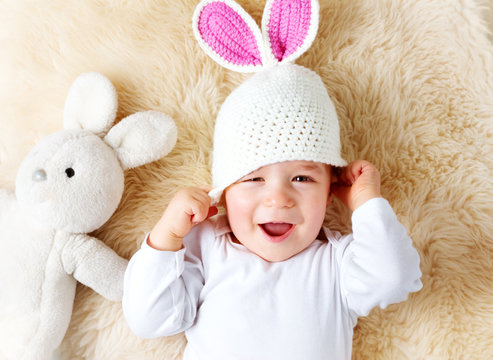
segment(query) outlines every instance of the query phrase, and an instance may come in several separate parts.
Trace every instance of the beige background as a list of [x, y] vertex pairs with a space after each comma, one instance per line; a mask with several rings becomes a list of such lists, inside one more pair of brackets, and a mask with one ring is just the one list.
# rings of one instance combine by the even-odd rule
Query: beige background
[[490, 33], [489, 37], [492, 42], [493, 40], [493, 0], [488, 0], [486, 4], [486, 5], [488, 8], [488, 10], [486, 12], [486, 20], [488, 21], [488, 25], [490, 29]]
[[486, 12], [486, 17], [487, 21], [490, 31], [489, 37], [493, 42], [493, 0], [487, 0], [486, 5], [488, 8]]
[[[365, 158], [375, 163], [382, 173], [382, 190], [410, 234], [421, 257], [423, 290], [410, 296], [406, 302], [375, 310], [357, 323], [354, 339], [354, 360], [404, 360], [493, 359], [493, 235], [493, 155], [493, 25], [492, 0], [406, 0], [350, 1], [321, 0], [321, 21], [316, 41], [297, 63], [316, 71], [322, 78], [337, 109], [343, 142], [343, 156], [347, 159]], [[62, 127], [64, 99], [74, 78], [84, 71], [100, 71], [110, 78], [117, 89], [120, 102], [118, 120], [140, 110], [163, 111], [174, 118], [180, 133], [176, 148], [162, 160], [125, 172], [125, 194], [115, 214], [102, 228], [92, 234], [129, 259], [179, 187], [204, 184], [210, 180], [209, 165], [214, 119], [224, 98], [243, 81], [244, 76], [219, 67], [199, 49], [189, 22], [198, 0], [156, 0], [134, 1], [110, 0], [52, 0], [35, 3], [31, 0], [0, 0], [0, 175], [0, 187], [13, 187], [19, 162], [37, 141]], [[124, 319], [120, 304], [109, 302], [85, 286], [79, 285], [70, 327], [60, 349], [60, 359], [81, 360], [87, 359], [122, 360], [179, 359], [186, 341], [183, 335], [144, 341], [131, 333]], [[326, 216], [329, 227], [346, 233], [350, 231], [350, 213], [336, 200]], [[259, 24], [265, 0], [238, 0]], [[2, 324], [0, 307], [0, 334], [10, 329]]]

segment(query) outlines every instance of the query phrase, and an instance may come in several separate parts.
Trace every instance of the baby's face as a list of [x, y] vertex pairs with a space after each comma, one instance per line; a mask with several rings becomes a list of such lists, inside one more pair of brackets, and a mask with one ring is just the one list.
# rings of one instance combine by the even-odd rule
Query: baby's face
[[237, 240], [253, 253], [268, 261], [274, 262], [286, 260], [307, 248], [316, 238], [322, 226], [324, 220], [326, 209], [330, 202], [331, 171], [330, 166], [320, 163], [305, 161], [288, 161], [265, 166], [247, 175], [226, 189], [225, 194], [226, 211], [231, 229]]

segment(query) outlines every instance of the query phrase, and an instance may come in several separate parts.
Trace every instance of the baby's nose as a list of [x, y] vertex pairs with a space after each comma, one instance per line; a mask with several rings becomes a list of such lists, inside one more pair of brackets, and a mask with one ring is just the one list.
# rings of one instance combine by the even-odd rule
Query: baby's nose
[[294, 200], [290, 195], [288, 189], [279, 188], [271, 189], [264, 199], [264, 205], [269, 207], [288, 208], [292, 207], [294, 204]]
[[47, 178], [47, 176], [46, 171], [42, 169], [37, 169], [39, 170], [34, 171], [32, 175], [32, 180], [36, 182], [42, 182], [46, 180]]

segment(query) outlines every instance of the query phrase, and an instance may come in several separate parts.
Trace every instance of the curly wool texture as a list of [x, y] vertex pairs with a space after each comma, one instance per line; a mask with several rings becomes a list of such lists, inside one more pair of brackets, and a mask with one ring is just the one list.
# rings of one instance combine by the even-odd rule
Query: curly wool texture
[[[297, 62], [319, 73], [337, 110], [341, 129], [342, 155], [347, 161], [363, 157], [375, 163], [382, 173], [382, 190], [409, 231], [421, 256], [424, 288], [406, 302], [375, 311], [360, 320], [355, 330], [354, 359], [483, 359], [493, 353], [493, 291], [491, 255], [493, 251], [493, 173], [493, 50], [480, 17], [479, 2], [453, 0], [448, 3], [425, 0], [398, 2], [321, 1], [320, 25], [316, 41]], [[182, 186], [210, 183], [210, 159], [214, 119], [224, 98], [246, 77], [219, 67], [200, 50], [192, 34], [191, 19], [196, 1], [147, 0], [134, 2], [57, 0], [33, 3], [26, 0], [5, 0], [0, 3], [0, 160], [0, 185], [12, 187], [18, 164], [38, 139], [61, 128], [63, 105], [68, 88], [76, 76], [85, 71], [98, 71], [108, 76], [117, 88], [120, 101], [118, 119], [140, 110], [164, 111], [176, 120], [179, 135], [176, 147], [165, 159], [126, 172], [124, 197], [114, 216], [95, 234], [127, 259], [136, 251], [143, 237], [161, 215], [172, 195]], [[84, 286], [79, 286], [70, 327], [60, 350], [63, 359], [179, 359], [185, 340], [181, 334], [167, 339], [140, 340], [131, 333], [123, 318], [120, 304], [113, 304]], [[328, 212], [327, 221], [335, 230], [350, 231], [349, 214], [337, 201]], [[259, 24], [265, 1], [242, 0], [241, 4]]]

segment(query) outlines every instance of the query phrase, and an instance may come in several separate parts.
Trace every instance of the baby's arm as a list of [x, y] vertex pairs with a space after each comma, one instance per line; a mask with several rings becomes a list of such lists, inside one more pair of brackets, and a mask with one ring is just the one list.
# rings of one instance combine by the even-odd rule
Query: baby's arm
[[[217, 212], [216, 208], [209, 208], [210, 200], [205, 189], [189, 188], [181, 191], [174, 197], [163, 215], [143, 244], [141, 249], [131, 258], [125, 275], [123, 300], [122, 304], [125, 317], [132, 331], [141, 337], [148, 338], [171, 335], [184, 331], [193, 324], [196, 314], [200, 292], [203, 286], [202, 246], [205, 239], [214, 236], [212, 224], [205, 223], [204, 226], [193, 226], [197, 223]], [[187, 251], [183, 247], [183, 238], [187, 234], [185, 245]]]
[[376, 198], [368, 201], [357, 209], [352, 216], [353, 234], [348, 236], [350, 240], [343, 254], [341, 264], [341, 287], [346, 298], [349, 306], [358, 316], [365, 316], [376, 306], [383, 308], [390, 304], [406, 300], [409, 293], [419, 291], [422, 286], [420, 279], [421, 273], [419, 265], [420, 261], [419, 256], [413, 245], [412, 241], [407, 234], [405, 227], [399, 222], [389, 203], [384, 198]]
[[385, 307], [390, 304], [405, 300], [410, 292], [418, 291], [421, 287], [419, 263], [419, 256], [407, 234], [406, 229], [399, 222], [389, 203], [380, 196], [380, 177], [377, 169], [371, 164], [361, 159], [348, 165], [340, 175], [340, 184], [335, 186], [334, 192], [353, 212], [352, 218], [353, 234], [348, 236], [349, 240], [342, 256], [341, 265], [341, 286], [346, 297], [350, 308], [359, 316], [367, 315], [372, 308], [376, 306]]

